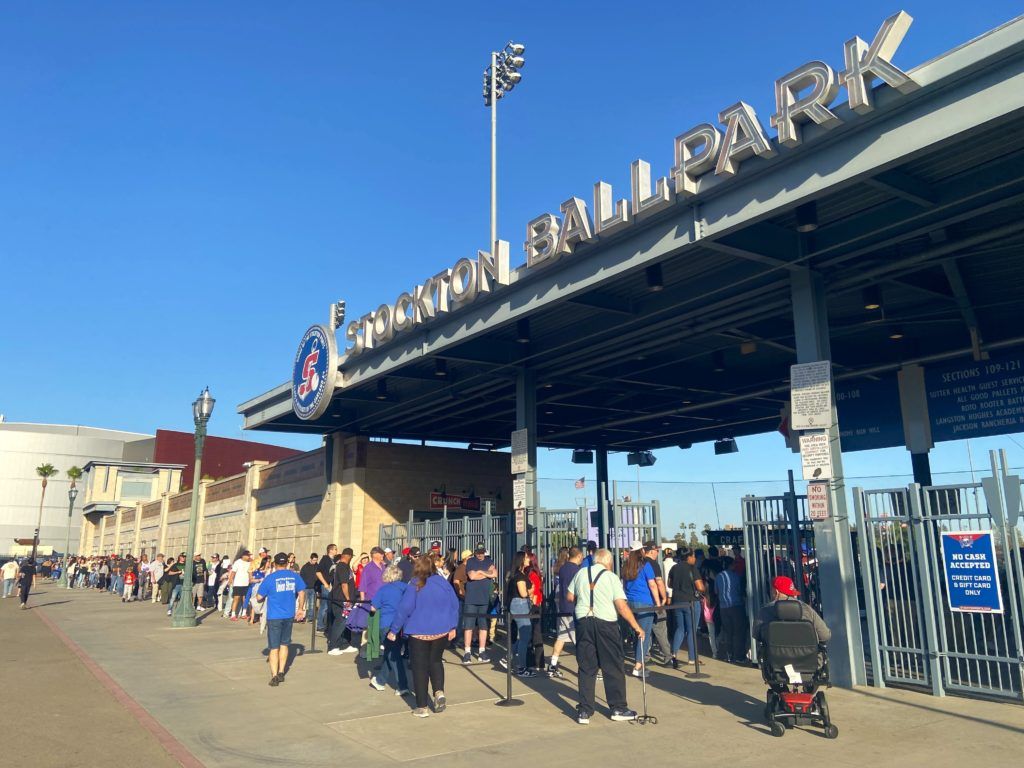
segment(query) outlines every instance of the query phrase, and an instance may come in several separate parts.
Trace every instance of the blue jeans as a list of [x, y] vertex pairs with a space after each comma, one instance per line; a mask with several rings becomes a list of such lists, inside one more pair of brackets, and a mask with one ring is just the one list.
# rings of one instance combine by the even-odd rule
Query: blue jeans
[[516, 669], [526, 668], [527, 656], [532, 635], [531, 621], [529, 617], [517, 618], [514, 614], [528, 614], [532, 608], [527, 598], [515, 597], [510, 602], [510, 612], [517, 629], [517, 636], [513, 648], [513, 662]]
[[683, 607], [673, 610], [676, 624], [671, 643], [671, 650], [673, 658], [682, 646], [685, 637], [687, 643], [690, 662], [696, 659], [696, 633], [699, 623], [701, 606], [700, 602], [683, 603]]
[[3, 598], [6, 598], [13, 594], [15, 581], [14, 579], [3, 579]]
[[632, 601], [628, 601], [628, 605], [633, 612], [638, 623], [645, 634], [644, 642], [636, 644], [635, 660], [638, 665], [649, 654], [653, 640], [652, 631], [656, 616], [653, 604], [645, 604]]
[[170, 598], [168, 605], [168, 611], [173, 610], [173, 607], [178, 599], [180, 599], [182, 591], [182, 585], [179, 583], [174, 586], [171, 593]]
[[375, 678], [375, 682], [379, 685], [386, 685], [391, 681], [395, 686], [396, 690], [405, 690], [409, 688], [404, 662], [402, 658], [402, 639], [397, 639], [393, 641], [384, 637], [384, 649], [382, 657], [382, 664]]
[[308, 622], [312, 621], [315, 602], [315, 588], [308, 588], [304, 590], [305, 600], [305, 620]]
[[321, 602], [317, 618], [317, 630], [322, 631], [325, 629], [327, 616], [329, 605], [329, 600], [330, 590], [322, 585], [320, 585], [320, 592]]

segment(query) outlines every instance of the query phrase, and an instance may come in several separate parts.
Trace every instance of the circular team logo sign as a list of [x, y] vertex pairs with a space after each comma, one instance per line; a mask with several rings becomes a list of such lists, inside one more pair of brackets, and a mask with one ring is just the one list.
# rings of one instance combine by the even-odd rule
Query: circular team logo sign
[[292, 399], [293, 411], [301, 420], [314, 420], [323, 415], [329, 406], [334, 390], [338, 364], [336, 343], [334, 335], [329, 329], [322, 325], [313, 325], [305, 333], [299, 345], [293, 366], [292, 387]]

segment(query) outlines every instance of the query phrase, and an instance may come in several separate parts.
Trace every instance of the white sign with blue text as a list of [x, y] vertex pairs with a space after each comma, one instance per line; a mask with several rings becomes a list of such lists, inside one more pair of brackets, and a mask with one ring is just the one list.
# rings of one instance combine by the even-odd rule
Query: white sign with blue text
[[963, 531], [959, 532], [942, 532], [941, 539], [948, 603], [951, 611], [975, 613], [1003, 613], [1003, 607], [992, 531]]

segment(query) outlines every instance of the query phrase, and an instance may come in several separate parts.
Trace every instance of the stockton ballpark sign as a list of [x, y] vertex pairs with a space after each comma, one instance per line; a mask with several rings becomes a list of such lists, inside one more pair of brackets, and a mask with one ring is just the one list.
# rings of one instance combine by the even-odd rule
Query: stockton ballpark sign
[[[772, 140], [752, 107], [741, 100], [717, 113], [717, 124], [704, 122], [678, 135], [674, 141], [674, 163], [668, 176], [652, 180], [650, 163], [638, 159], [631, 164], [631, 198], [615, 201], [612, 186], [602, 181], [594, 184], [592, 214], [584, 200], [574, 195], [559, 206], [560, 215], [545, 213], [526, 223], [526, 269], [545, 266], [574, 253], [576, 248], [625, 231], [637, 221], [694, 197], [699, 192], [698, 181], [707, 174], [728, 179], [741, 171], [745, 159], [774, 156], [779, 145], [792, 148], [802, 144], [802, 127], [809, 122], [830, 130], [843, 122], [831, 108], [842, 87], [851, 110], [861, 115], [873, 110], [872, 84], [876, 79], [904, 94], [913, 91], [919, 84], [890, 62], [913, 20], [902, 10], [886, 19], [870, 44], [856, 36], [845, 42], [841, 72], [821, 60], [810, 61], [775, 81], [775, 111], [768, 120], [777, 133]], [[509, 282], [509, 245], [499, 240], [489, 253], [479, 251], [475, 259], [465, 258], [400, 295], [392, 302], [347, 323], [345, 360], [349, 360], [439, 316], [474, 302], [479, 296]]]

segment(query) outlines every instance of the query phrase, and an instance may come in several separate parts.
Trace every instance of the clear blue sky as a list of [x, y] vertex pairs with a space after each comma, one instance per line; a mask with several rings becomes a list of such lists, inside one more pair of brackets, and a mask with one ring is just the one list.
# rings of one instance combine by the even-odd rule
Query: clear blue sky
[[[236, 404], [285, 380], [299, 335], [340, 296], [360, 315], [488, 242], [488, 115], [480, 97], [480, 77], [490, 50], [513, 38], [528, 44], [523, 84], [502, 104], [500, 131], [500, 236], [511, 241], [515, 258], [526, 221], [574, 194], [585, 197], [599, 178], [627, 189], [629, 161], [642, 156], [662, 175], [671, 166], [673, 137], [742, 97], [768, 122], [774, 78], [815, 57], [841, 67], [843, 42], [855, 33], [868, 40], [901, 0], [849, 3], [793, 2], [783, 9], [749, 2], [700, 6], [703, 18], [677, 2], [514, 3], [491, 13], [483, 3], [79, 2], [6, 4], [0, 25], [0, 268], [0, 410], [9, 420], [84, 424], [141, 431], [191, 428], [190, 402], [206, 383], [219, 401], [210, 430], [224, 436], [241, 436]], [[1014, 17], [1020, 2], [993, 0], [973, 4], [907, 1], [901, 6], [916, 18], [895, 62], [910, 68]], [[665, 454], [643, 477], [662, 480], [778, 479], [794, 463], [776, 434], [742, 440], [738, 456], [713, 457], [710, 444]], [[849, 475], [909, 473], [905, 450], [850, 454]], [[946, 444], [932, 456], [936, 471], [968, 468], [964, 444]], [[579, 474], [562, 453], [542, 455], [541, 476], [568, 478]], [[1009, 448], [1012, 464], [1024, 464], [1024, 450], [1008, 438], [975, 444], [975, 464], [990, 443]], [[254, 437], [309, 448], [309, 439], [258, 434]], [[634, 478], [617, 457], [612, 474]]]

